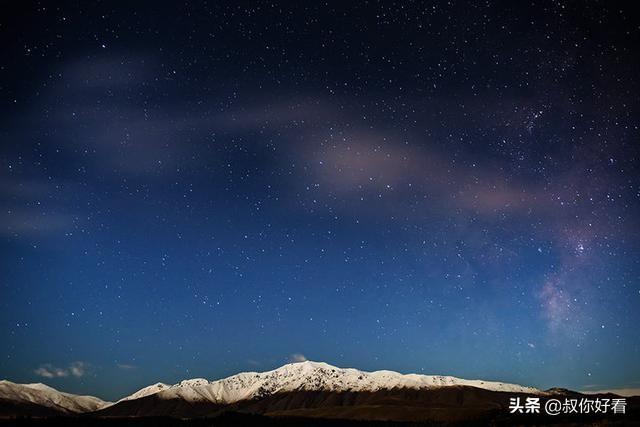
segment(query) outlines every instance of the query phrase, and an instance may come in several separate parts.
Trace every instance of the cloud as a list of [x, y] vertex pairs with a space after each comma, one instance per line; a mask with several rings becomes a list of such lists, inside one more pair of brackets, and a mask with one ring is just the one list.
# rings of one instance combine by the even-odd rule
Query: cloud
[[39, 212], [35, 209], [11, 210], [0, 213], [0, 233], [10, 236], [22, 236], [39, 237], [56, 233], [61, 233], [72, 228], [75, 220], [74, 216], [64, 213], [55, 213]]
[[78, 378], [83, 377], [87, 372], [90, 366], [87, 362], [77, 361], [72, 363], [66, 368], [57, 367], [48, 363], [42, 365], [33, 371], [38, 376], [45, 378], [61, 378], [71, 376]]
[[[57, 153], [69, 164], [82, 163], [82, 168], [88, 173], [98, 173], [104, 176], [118, 175], [122, 172], [129, 175], [150, 178], [175, 170], [176, 165], [183, 161], [194, 162], [193, 149], [195, 145], [188, 142], [207, 135], [211, 128], [211, 121], [204, 110], [194, 112], [173, 105], [151, 111], [140, 104], [150, 90], [149, 82], [167, 77], [157, 61], [144, 54], [97, 57], [63, 64], [57, 73], [63, 78], [49, 88], [32, 108], [36, 111], [51, 109], [52, 113], [48, 118], [32, 122], [30, 116], [16, 117], [7, 133], [16, 142], [2, 153], [8, 158], [17, 158], [21, 153], [14, 147], [20, 147], [22, 142], [41, 138], [41, 132], [58, 135], [60, 142], [56, 141]], [[96, 109], [89, 106], [99, 104], [103, 107]], [[64, 106], [59, 106], [59, 99], [64, 99]], [[81, 159], [76, 155], [80, 150], [83, 154]]]
[[79, 220], [79, 216], [73, 214], [66, 209], [64, 205], [78, 190], [77, 185], [69, 182], [59, 182], [40, 177], [28, 175], [24, 176], [16, 172], [16, 174], [8, 173], [0, 173], [0, 203], [4, 204], [6, 208], [0, 213], [0, 234], [12, 237], [22, 237], [37, 238], [45, 236], [59, 234], [72, 230]]
[[52, 366], [51, 364], [45, 364], [34, 370], [34, 373], [39, 376], [46, 378], [54, 378], [67, 377], [69, 374], [68, 370]]
[[76, 361], [78, 362], [73, 362], [69, 367], [70, 374], [76, 377], [81, 377], [85, 375], [89, 366], [86, 362]]
[[420, 165], [416, 163], [416, 156], [414, 152], [403, 147], [396, 147], [387, 143], [387, 138], [383, 135], [372, 132], [354, 132], [342, 137], [341, 141], [333, 141], [330, 146], [326, 146], [308, 153], [307, 161], [313, 166], [313, 171], [318, 179], [330, 186], [334, 191], [341, 193], [353, 192], [357, 193], [364, 189], [375, 192], [408, 183], [415, 179], [419, 173], [419, 169], [425, 167], [426, 160]]
[[326, 120], [334, 120], [337, 116], [335, 109], [314, 97], [295, 97], [283, 100], [256, 102], [244, 108], [226, 111], [218, 114], [206, 122], [217, 130], [236, 132], [245, 132], [249, 130], [268, 130], [275, 131], [277, 127], [287, 130], [295, 130], [315, 128]]
[[303, 362], [308, 360], [303, 354], [299, 353], [294, 353], [289, 356], [289, 361], [294, 363]]
[[[558, 261], [532, 291], [540, 304], [540, 313], [552, 338], [564, 342], [583, 341], [594, 320], [586, 310], [597, 294], [595, 274], [598, 261], [591, 252], [602, 242], [602, 236], [612, 236], [620, 231], [604, 219], [610, 215], [592, 202], [608, 198], [612, 178], [605, 169], [594, 182], [593, 172], [599, 159], [578, 153], [569, 167], [551, 171], [548, 176], [513, 173], [499, 156], [473, 156], [463, 150], [452, 155], [434, 136], [398, 131], [383, 125], [365, 126], [356, 113], [348, 107], [332, 107], [330, 101], [312, 105], [290, 107], [282, 105], [275, 109], [298, 127], [283, 127], [269, 114], [270, 104], [235, 114], [226, 122], [240, 129], [260, 127], [261, 132], [277, 134], [284, 150], [294, 159], [303, 188], [294, 188], [296, 208], [301, 205], [310, 212], [325, 208], [348, 215], [357, 212], [359, 221], [364, 216], [403, 218], [421, 225], [426, 217], [432, 225], [442, 221], [458, 221], [458, 230], [451, 240], [460, 239], [483, 255], [474, 263], [501, 273], [509, 260], [523, 255], [517, 246], [495, 244], [504, 237], [500, 235], [504, 220], [536, 221], [543, 226], [530, 229], [531, 239], [547, 242]], [[542, 110], [534, 108], [526, 110], [518, 120], [531, 133], [538, 124], [531, 121]], [[576, 220], [576, 209], [587, 209], [594, 214], [587, 220]], [[477, 233], [478, 224], [487, 224], [486, 231], [471, 239], [472, 233]], [[504, 230], [515, 235], [519, 230], [514, 227]], [[304, 120], [294, 116], [303, 111]], [[469, 262], [468, 267], [472, 275], [474, 266]]]
[[89, 91], [94, 90], [96, 94], [108, 89], [121, 90], [139, 85], [154, 77], [154, 70], [158, 67], [153, 58], [138, 55], [133, 57], [115, 56], [107, 56], [80, 60], [66, 65], [60, 71], [64, 77], [63, 84], [69, 87], [73, 87], [76, 91], [81, 90]]
[[130, 370], [137, 369], [137, 366], [130, 364], [118, 363], [117, 366], [119, 369], [126, 370]]

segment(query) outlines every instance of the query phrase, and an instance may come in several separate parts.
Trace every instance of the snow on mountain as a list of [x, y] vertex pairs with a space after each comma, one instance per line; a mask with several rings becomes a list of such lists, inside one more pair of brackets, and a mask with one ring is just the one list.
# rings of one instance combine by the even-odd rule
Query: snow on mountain
[[0, 398], [19, 403], [30, 403], [57, 410], [63, 413], [76, 413], [89, 412], [101, 409], [111, 404], [93, 396], [82, 396], [61, 392], [53, 388], [41, 383], [27, 384], [17, 384], [3, 379], [0, 383]]
[[[288, 364], [274, 370], [262, 373], [252, 372], [241, 373], [227, 378], [211, 382], [205, 379], [186, 380], [165, 389], [158, 390], [156, 396], [162, 399], [182, 399], [193, 402], [204, 402], [208, 401], [219, 404], [226, 404], [270, 395], [281, 392], [320, 390], [337, 392], [354, 391], [374, 391], [398, 388], [423, 389], [450, 386], [470, 386], [489, 390], [516, 393], [543, 394], [539, 389], [512, 384], [479, 380], [467, 380], [449, 376], [436, 376], [412, 374], [402, 374], [391, 371], [366, 372], [350, 368], [339, 368], [320, 362], [306, 361]], [[146, 390], [144, 395], [153, 394], [153, 385], [138, 392]], [[124, 399], [134, 399], [135, 394]]]
[[[306, 361], [288, 364], [274, 370], [260, 373], [256, 372], [245, 372], [223, 379], [215, 381], [199, 378], [182, 381], [174, 385], [157, 383], [144, 388], [118, 401], [122, 403], [153, 395], [159, 400], [179, 399], [189, 402], [209, 402], [222, 405], [269, 396], [277, 393], [301, 391], [354, 392], [373, 392], [392, 389], [428, 389], [451, 386], [470, 386], [489, 390], [516, 393], [543, 394], [539, 389], [512, 384], [477, 380], [468, 380], [447, 376], [435, 376], [411, 374], [402, 374], [391, 371], [366, 372], [350, 368], [338, 368], [325, 363]], [[92, 396], [80, 396], [62, 392], [43, 384], [18, 384], [4, 380], [0, 382], [0, 400], [28, 405], [36, 405], [62, 413], [80, 413], [97, 411], [113, 404]]]
[[137, 399], [163, 391], [167, 389], [172, 386], [159, 382], [158, 383], [145, 387], [128, 396], [118, 400], [118, 402]]

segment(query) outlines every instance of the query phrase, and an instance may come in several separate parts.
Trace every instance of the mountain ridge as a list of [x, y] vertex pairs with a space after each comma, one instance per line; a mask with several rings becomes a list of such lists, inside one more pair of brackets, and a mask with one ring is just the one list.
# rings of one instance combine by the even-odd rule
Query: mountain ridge
[[449, 376], [436, 375], [404, 374], [387, 370], [369, 372], [351, 368], [339, 368], [323, 362], [304, 361], [286, 364], [273, 370], [262, 372], [243, 372], [213, 381], [203, 378], [186, 379], [171, 385], [159, 382], [145, 387], [112, 403], [90, 396], [78, 396], [61, 392], [41, 383], [19, 385], [5, 380], [0, 383], [0, 416], [42, 416], [83, 414], [100, 418], [137, 417], [159, 417], [190, 418], [218, 416], [229, 411], [275, 416], [346, 417], [384, 420], [388, 413], [394, 419], [410, 420], [435, 419], [467, 419], [507, 410], [510, 398], [516, 396], [575, 396], [581, 393], [556, 388], [543, 391], [533, 387], [494, 381], [470, 380]]
[[0, 397], [7, 407], [31, 408], [35, 405], [48, 409], [43, 413], [76, 414], [90, 412], [107, 412], [109, 408], [152, 396], [159, 401], [181, 400], [190, 404], [210, 404], [218, 406], [230, 405], [242, 401], [253, 400], [277, 394], [305, 391], [319, 391], [332, 393], [353, 392], [373, 392], [392, 389], [426, 389], [453, 386], [470, 386], [495, 391], [504, 391], [534, 394], [545, 393], [537, 389], [509, 383], [479, 380], [468, 380], [450, 376], [410, 374], [402, 374], [394, 371], [384, 370], [369, 372], [351, 368], [339, 368], [324, 362], [305, 361], [290, 363], [268, 371], [260, 372], [243, 372], [216, 380], [201, 378], [185, 379], [171, 385], [160, 382], [144, 387], [112, 403], [93, 396], [82, 396], [63, 392], [42, 383], [19, 384], [6, 380], [0, 381]]
[[[183, 380], [169, 387], [158, 389], [159, 397], [167, 399], [182, 398], [188, 401], [199, 401], [208, 400], [217, 404], [227, 404], [281, 392], [304, 390], [326, 390], [335, 392], [348, 391], [376, 391], [381, 389], [402, 388], [418, 389], [450, 386], [455, 385], [476, 387], [488, 390], [536, 394], [543, 394], [544, 392], [536, 388], [501, 382], [480, 380], [470, 380], [449, 376], [436, 375], [404, 374], [388, 370], [368, 372], [352, 368], [339, 368], [324, 362], [305, 361], [286, 364], [273, 370], [262, 372], [243, 372], [221, 379], [212, 381], [202, 378]], [[130, 400], [133, 395], [146, 396], [151, 394], [148, 386], [122, 399]]]
[[19, 384], [6, 380], [0, 380], [0, 398], [7, 403], [12, 402], [16, 407], [32, 408], [34, 405], [51, 410], [52, 413], [69, 414], [76, 414], [97, 411], [113, 403], [105, 401], [94, 396], [82, 395], [78, 395], [62, 392], [54, 388], [42, 383]]

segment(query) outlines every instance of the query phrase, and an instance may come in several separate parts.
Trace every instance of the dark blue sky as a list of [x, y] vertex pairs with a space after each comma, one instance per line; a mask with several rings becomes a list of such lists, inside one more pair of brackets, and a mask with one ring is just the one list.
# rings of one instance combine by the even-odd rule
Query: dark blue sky
[[495, 2], [335, 2], [185, 4], [177, 2], [63, 2], [58, 5], [23, 2], [1, 17], [0, 117], [0, 377], [19, 382], [43, 382], [65, 390], [116, 398], [155, 381], [172, 382], [191, 377], [217, 378], [245, 370], [266, 370], [302, 356], [340, 366], [438, 374], [588, 390], [640, 386], [640, 310], [638, 128], [638, 20], [625, 5], [596, 2], [574, 5], [542, 2], [529, 7]]

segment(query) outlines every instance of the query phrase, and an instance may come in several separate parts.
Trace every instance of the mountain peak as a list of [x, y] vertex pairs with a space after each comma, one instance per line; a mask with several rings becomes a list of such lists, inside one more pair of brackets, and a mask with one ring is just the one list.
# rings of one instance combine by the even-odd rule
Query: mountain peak
[[57, 391], [57, 390], [43, 383], [39, 382], [40, 383], [35, 383], [23, 384], [26, 386], [34, 389], [52, 391]]
[[209, 384], [209, 380], [208, 380], [204, 378], [193, 378], [195, 379], [191, 379], [183, 380], [175, 386], [182, 387], [196, 387], [205, 385]]
[[328, 364], [324, 362], [319, 362], [308, 360], [304, 360], [306, 361], [292, 362], [284, 365], [276, 369], [277, 370], [284, 369], [288, 367], [299, 367], [307, 369], [320, 369], [318, 368], [327, 369], [340, 369], [336, 367]]

